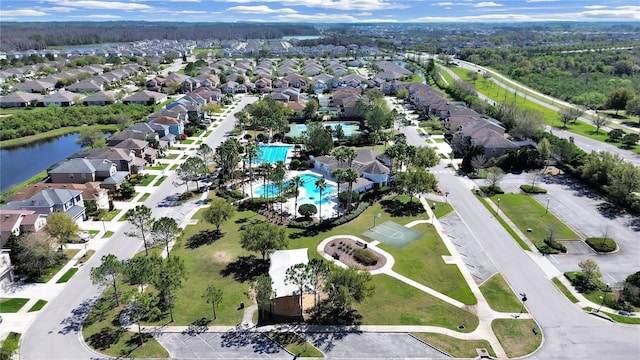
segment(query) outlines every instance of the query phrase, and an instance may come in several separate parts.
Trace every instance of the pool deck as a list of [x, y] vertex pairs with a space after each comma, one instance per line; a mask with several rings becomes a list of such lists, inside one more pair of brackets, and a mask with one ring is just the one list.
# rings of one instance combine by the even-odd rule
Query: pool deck
[[[322, 218], [325, 219], [331, 218], [336, 216], [338, 212], [337, 199], [337, 194], [334, 192], [328, 199], [328, 203], [323, 203], [321, 207], [322, 214]], [[307, 170], [302, 171], [288, 170], [286, 180], [289, 180], [296, 176], [306, 174], [310, 174], [321, 177], [324, 175], [313, 171]], [[291, 214], [294, 214], [295, 198], [290, 198], [283, 205], [283, 210]], [[298, 207], [302, 204], [310, 203], [301, 199], [306, 198], [305, 188], [299, 188]], [[263, 180], [254, 180], [251, 186], [253, 187], [254, 193], [254, 197], [256, 197], [255, 192], [256, 190], [264, 185]], [[337, 190], [337, 184], [333, 181], [326, 179], [327, 183], [332, 186]], [[275, 210], [280, 211], [280, 203], [273, 205]], [[250, 190], [248, 188], [244, 191], [248, 194], [250, 194]], [[320, 210], [320, 205], [315, 206]], [[296, 217], [301, 216], [296, 213]]]

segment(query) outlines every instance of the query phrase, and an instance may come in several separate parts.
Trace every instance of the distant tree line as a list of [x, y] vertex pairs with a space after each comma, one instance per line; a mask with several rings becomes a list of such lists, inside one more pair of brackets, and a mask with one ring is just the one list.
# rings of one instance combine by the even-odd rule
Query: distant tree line
[[45, 49], [52, 46], [71, 46], [117, 42], [132, 42], [151, 38], [173, 40], [185, 39], [194, 40], [217, 39], [221, 40], [259, 38], [265, 39], [280, 38], [284, 36], [302, 36], [317, 35], [318, 31], [313, 25], [296, 24], [216, 23], [189, 23], [139, 22], [121, 21], [114, 22], [3, 22], [2, 27], [3, 35], [0, 39], [0, 50], [5, 51], [15, 50], [20, 51], [32, 49]]

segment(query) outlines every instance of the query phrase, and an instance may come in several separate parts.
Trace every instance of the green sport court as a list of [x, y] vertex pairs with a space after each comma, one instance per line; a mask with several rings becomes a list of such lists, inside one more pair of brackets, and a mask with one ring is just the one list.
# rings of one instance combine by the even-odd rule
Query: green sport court
[[409, 244], [423, 236], [423, 233], [411, 229], [391, 221], [386, 222], [376, 226], [363, 233], [363, 235], [396, 248], [401, 248]]

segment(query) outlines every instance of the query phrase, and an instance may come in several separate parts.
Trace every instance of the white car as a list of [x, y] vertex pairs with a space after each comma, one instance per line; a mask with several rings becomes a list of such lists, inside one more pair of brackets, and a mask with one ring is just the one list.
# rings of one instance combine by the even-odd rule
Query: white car
[[89, 241], [91, 239], [91, 235], [87, 232], [79, 232], [78, 234], [81, 243], [85, 243]]

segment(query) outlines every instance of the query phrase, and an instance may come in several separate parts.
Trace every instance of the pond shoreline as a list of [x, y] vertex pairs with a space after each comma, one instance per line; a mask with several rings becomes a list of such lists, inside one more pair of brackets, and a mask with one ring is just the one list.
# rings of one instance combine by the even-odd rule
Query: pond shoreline
[[92, 125], [74, 126], [61, 128], [42, 133], [19, 138], [0, 141], [0, 149], [13, 149], [19, 147], [28, 145], [53, 138], [86, 130], [100, 130], [106, 132], [114, 132], [118, 130], [118, 126], [114, 124], [110, 124], [108, 125]]

